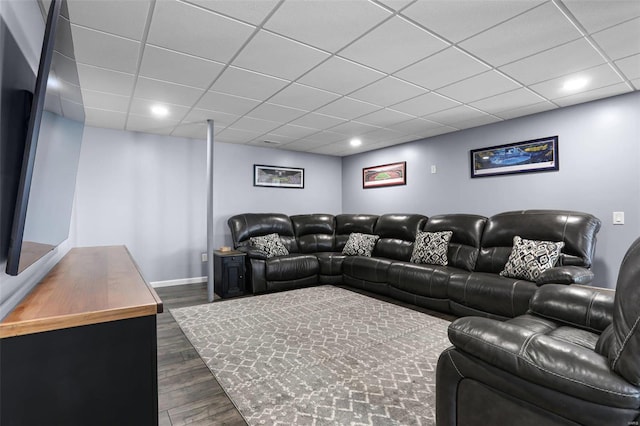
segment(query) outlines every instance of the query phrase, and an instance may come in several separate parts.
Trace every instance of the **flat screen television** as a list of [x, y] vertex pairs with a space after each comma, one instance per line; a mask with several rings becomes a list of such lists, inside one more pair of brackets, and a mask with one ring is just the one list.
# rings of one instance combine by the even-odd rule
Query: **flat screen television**
[[67, 239], [69, 234], [78, 165], [84, 126], [84, 110], [73, 46], [66, 2], [62, 0], [52, 0], [49, 6], [46, 22], [44, 39], [26, 133], [25, 146], [7, 257], [6, 274], [17, 275], [46, 255]]

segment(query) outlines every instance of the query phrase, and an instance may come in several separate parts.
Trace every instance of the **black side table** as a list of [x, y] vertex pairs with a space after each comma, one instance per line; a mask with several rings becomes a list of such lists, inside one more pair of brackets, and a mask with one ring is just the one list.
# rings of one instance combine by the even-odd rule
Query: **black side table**
[[246, 294], [245, 267], [245, 259], [246, 253], [238, 251], [228, 251], [224, 252], [217, 250], [214, 253], [214, 292], [223, 298], [238, 296]]

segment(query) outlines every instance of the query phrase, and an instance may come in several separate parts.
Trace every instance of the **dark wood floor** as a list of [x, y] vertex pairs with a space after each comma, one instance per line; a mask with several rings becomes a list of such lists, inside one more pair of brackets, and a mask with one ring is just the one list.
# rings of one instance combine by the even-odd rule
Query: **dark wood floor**
[[192, 284], [155, 289], [164, 303], [164, 312], [158, 315], [158, 386], [159, 426], [196, 425], [247, 425], [244, 420], [181, 330], [171, 314], [169, 309], [207, 303], [207, 295], [206, 284]]
[[[244, 420], [181, 330], [171, 314], [170, 309], [207, 303], [207, 293], [206, 284], [192, 284], [155, 289], [164, 303], [164, 312], [158, 316], [158, 377], [159, 399], [159, 426], [194, 425], [247, 425]], [[435, 312], [364, 291], [354, 290], [363, 294], [416, 310], [451, 321], [456, 317], [449, 315]]]

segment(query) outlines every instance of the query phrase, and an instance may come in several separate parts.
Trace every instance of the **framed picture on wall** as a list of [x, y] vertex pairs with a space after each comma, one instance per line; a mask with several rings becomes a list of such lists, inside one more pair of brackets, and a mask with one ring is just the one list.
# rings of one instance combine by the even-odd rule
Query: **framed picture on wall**
[[406, 162], [398, 162], [394, 163], [364, 168], [363, 169], [363, 188], [370, 188], [391, 186], [402, 185], [406, 185]]
[[549, 171], [559, 171], [558, 135], [550, 137], [472, 150], [470, 152], [471, 178], [510, 174]]
[[286, 188], [296, 188], [300, 189], [304, 188], [304, 168], [296, 168], [275, 166], [263, 165], [254, 165], [254, 186]]

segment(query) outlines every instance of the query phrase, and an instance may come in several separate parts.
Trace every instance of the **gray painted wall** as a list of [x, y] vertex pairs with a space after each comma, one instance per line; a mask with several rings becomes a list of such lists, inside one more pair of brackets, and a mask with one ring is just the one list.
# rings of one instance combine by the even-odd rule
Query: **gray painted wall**
[[[394, 147], [347, 157], [343, 161], [343, 212], [348, 213], [364, 212], [368, 213], [415, 212], [430, 216], [443, 213], [473, 213], [489, 216], [503, 211], [540, 208], [577, 210], [592, 213], [604, 222], [599, 234], [594, 267], [595, 285], [614, 288], [620, 262], [630, 244], [640, 233], [640, 126], [638, 116], [640, 109], [640, 92], [629, 94], [439, 136]], [[470, 179], [469, 150], [555, 135], [559, 136], [560, 171], [478, 178]], [[407, 160], [407, 186], [362, 189], [362, 167]], [[612, 211], [625, 211], [625, 225], [612, 225]], [[436, 165], [437, 174], [430, 173], [430, 165]]]
[[[0, 1], [0, 14], [4, 22], [16, 41], [35, 74], [38, 67], [38, 63], [44, 32], [44, 20], [36, 1]], [[4, 318], [67, 252], [74, 244], [73, 228], [69, 239], [64, 242], [57, 248], [16, 277], [5, 274], [6, 260], [6, 253], [0, 253], [0, 318]], [[3, 58], [3, 43], [0, 39], [0, 59]], [[0, 208], [5, 208], [6, 204], [0, 203]]]
[[[126, 244], [132, 253], [146, 279], [152, 282], [201, 277], [206, 275], [205, 265], [201, 261], [201, 253], [206, 251], [206, 141], [86, 127], [77, 181], [77, 230], [79, 246]], [[240, 145], [214, 143], [214, 246], [231, 245], [231, 238], [226, 221], [233, 214], [248, 212], [278, 212], [293, 214], [317, 211], [333, 213], [341, 213], [342, 162], [340, 158]], [[305, 189], [290, 189], [253, 187], [253, 163], [305, 168]]]

